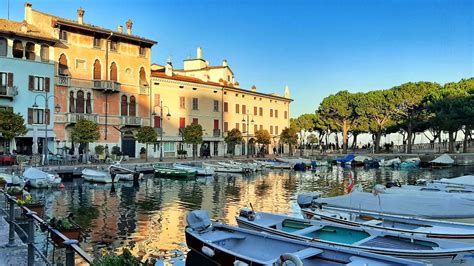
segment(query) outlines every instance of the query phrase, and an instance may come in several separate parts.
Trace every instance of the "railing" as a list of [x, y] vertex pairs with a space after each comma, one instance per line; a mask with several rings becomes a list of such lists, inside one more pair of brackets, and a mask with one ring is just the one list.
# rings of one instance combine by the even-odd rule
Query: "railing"
[[94, 80], [93, 83], [93, 87], [94, 89], [105, 90], [116, 91], [120, 91], [121, 84], [115, 81], [103, 80]]
[[220, 129], [214, 129], [213, 132], [213, 136], [216, 137], [220, 137], [221, 132]]
[[99, 118], [98, 115], [92, 114], [73, 113], [68, 113], [67, 116], [67, 122], [70, 123], [75, 123], [80, 120], [83, 119], [84, 119], [98, 123], [99, 122]]
[[18, 91], [16, 87], [0, 86], [0, 97], [9, 98], [13, 98], [18, 95]]
[[[35, 255], [38, 255], [46, 265], [53, 265], [43, 253], [35, 244], [35, 222], [41, 228], [46, 230], [56, 237], [62, 240], [66, 249], [65, 264], [67, 266], [75, 266], [75, 254], [79, 255], [84, 261], [90, 264], [93, 260], [91, 256], [89, 255], [78, 246], [78, 240], [70, 239], [57, 230], [49, 226], [50, 225], [41, 218], [34, 212], [24, 206], [20, 206], [15, 198], [9, 195], [2, 189], [0, 189], [0, 193], [4, 196], [5, 201], [4, 204], [0, 204], [0, 211], [4, 213], [8, 216], [9, 230], [8, 242], [7, 247], [15, 247], [15, 231], [18, 230], [27, 236], [27, 241], [28, 248], [27, 257], [28, 265], [35, 265]], [[15, 210], [18, 209], [26, 214], [28, 222], [27, 231], [24, 230], [15, 220]]]
[[55, 76], [55, 84], [59, 86], [65, 86], [69, 87], [69, 86], [81, 88], [90, 88], [98, 90], [104, 90], [108, 91], [117, 92], [121, 90], [121, 84], [115, 81], [103, 80], [93, 80], [73, 78], [69, 76], [61, 75]]
[[141, 126], [142, 122], [141, 124], [142, 121], [141, 117], [127, 116], [122, 116], [122, 124], [125, 125], [137, 126]]
[[70, 77], [68, 76], [60, 75], [55, 77], [55, 84], [61, 86], [70, 86]]

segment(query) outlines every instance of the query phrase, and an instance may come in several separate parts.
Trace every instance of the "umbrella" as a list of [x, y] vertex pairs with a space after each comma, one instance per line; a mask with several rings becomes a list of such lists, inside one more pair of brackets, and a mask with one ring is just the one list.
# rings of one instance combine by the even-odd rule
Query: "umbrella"
[[16, 140], [17, 139], [13, 137], [11, 141], [10, 149], [11, 149], [10, 151], [12, 154], [14, 149], [16, 151], [17, 149]]

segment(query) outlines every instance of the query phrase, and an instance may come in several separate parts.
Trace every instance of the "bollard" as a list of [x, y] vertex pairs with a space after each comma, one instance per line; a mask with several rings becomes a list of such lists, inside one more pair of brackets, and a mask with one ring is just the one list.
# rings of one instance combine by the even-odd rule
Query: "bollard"
[[14, 201], [8, 197], [9, 207], [9, 237], [8, 244], [5, 246], [10, 247], [14, 247], [16, 246], [15, 241], [15, 208]]
[[63, 242], [66, 247], [66, 252], [65, 250], [66, 256], [66, 266], [74, 266], [75, 264], [75, 254], [73, 249], [71, 245], [76, 244], [78, 244], [78, 240], [77, 240], [70, 239]]
[[33, 214], [36, 214], [36, 212], [30, 211], [26, 214], [28, 218], [28, 236], [27, 240], [28, 250], [28, 266], [33, 266], [35, 262], [35, 258], [34, 237], [35, 230], [34, 225], [34, 221]]

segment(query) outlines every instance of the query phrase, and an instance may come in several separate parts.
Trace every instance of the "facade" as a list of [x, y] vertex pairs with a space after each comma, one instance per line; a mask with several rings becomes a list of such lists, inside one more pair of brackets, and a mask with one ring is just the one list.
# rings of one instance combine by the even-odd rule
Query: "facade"
[[135, 158], [140, 148], [133, 137], [133, 133], [137, 128], [150, 123], [149, 84], [151, 57], [151, 47], [157, 42], [132, 35], [132, 28], [133, 24], [131, 20], [126, 21], [126, 33], [121, 26], [115, 31], [84, 23], [85, 10], [81, 8], [77, 10], [77, 20], [71, 20], [43, 13], [32, 9], [32, 5], [28, 3], [25, 6], [25, 21], [30, 24], [46, 31], [48, 35], [59, 40], [54, 49], [53, 57], [55, 62], [54, 92], [56, 96], [56, 103], [62, 107], [60, 112], [55, 115], [54, 126], [57, 140], [63, 145], [71, 146], [69, 134], [72, 127], [78, 120], [84, 118], [99, 123], [101, 137], [97, 144], [121, 147], [124, 154]]
[[[247, 155], [247, 140], [249, 144], [249, 154], [256, 154], [254, 134], [257, 129], [266, 129], [272, 136], [272, 144], [267, 147], [267, 152], [278, 146], [278, 136], [285, 127], [289, 127], [290, 98], [288, 88], [285, 88], [285, 95], [258, 93], [254, 85], [251, 90], [242, 89], [225, 59], [221, 66], [209, 66], [209, 62], [202, 58], [202, 48], [197, 48], [197, 58], [184, 60], [184, 69], [173, 69], [172, 63], [168, 62], [165, 66], [152, 65], [151, 84], [155, 114], [153, 126], [157, 129], [158, 133], [163, 133], [163, 152], [165, 156], [172, 157], [177, 156], [177, 151], [183, 149], [190, 155], [193, 147], [182, 142], [181, 129], [192, 123], [201, 124], [204, 130], [203, 144], [198, 147], [199, 154], [207, 154], [213, 156], [220, 156], [225, 155], [227, 148], [224, 139], [228, 131], [234, 128], [238, 129], [243, 133], [244, 139], [242, 145], [237, 145], [236, 155]], [[163, 113], [163, 125], [160, 124], [160, 102], [164, 106]], [[154, 151], [150, 151], [152, 156], [158, 156], [160, 147], [155, 147]], [[284, 152], [283, 147], [278, 147], [280, 152]]]
[[[54, 106], [54, 46], [58, 39], [49, 35], [41, 29], [25, 22], [16, 22], [8, 20], [0, 19], [0, 108], [11, 109], [24, 117], [28, 131], [26, 135], [18, 137], [8, 142], [0, 137], [0, 154], [11, 153], [15, 151], [20, 154], [29, 155], [42, 152], [47, 131], [49, 152], [54, 152], [54, 142], [56, 135], [53, 129], [53, 122], [55, 117]], [[45, 99], [49, 99], [48, 107], [45, 108]]]

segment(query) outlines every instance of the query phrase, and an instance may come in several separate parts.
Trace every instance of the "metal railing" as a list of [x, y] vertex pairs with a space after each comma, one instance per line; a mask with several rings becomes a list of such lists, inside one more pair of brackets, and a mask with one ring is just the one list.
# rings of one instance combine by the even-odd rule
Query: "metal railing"
[[56, 85], [63, 86], [70, 86], [70, 77], [68, 76], [63, 75], [59, 75], [55, 77], [55, 81]]
[[142, 121], [141, 117], [129, 116], [122, 116], [122, 124], [124, 125], [141, 126], [142, 122], [141, 124]]
[[121, 90], [121, 85], [119, 82], [107, 80], [93, 80], [74, 78], [69, 76], [63, 75], [59, 75], [55, 77], [55, 84], [59, 86], [65, 86], [69, 87], [69, 86], [81, 88], [90, 88], [98, 90], [104, 90], [116, 92]]
[[[15, 198], [9, 195], [2, 189], [0, 189], [0, 194], [4, 195], [5, 200], [5, 204], [1, 204], [0, 211], [6, 214], [8, 217], [7, 221], [9, 225], [8, 247], [15, 247], [15, 231], [18, 230], [27, 237], [26, 243], [28, 247], [27, 256], [27, 265], [31, 266], [35, 265], [35, 255], [37, 255], [48, 265], [53, 265], [43, 253], [38, 246], [35, 245], [35, 234], [37, 233], [35, 229], [35, 224], [39, 225], [39, 227], [48, 231], [53, 237], [53, 235], [63, 241], [65, 248], [65, 266], [75, 266], [75, 255], [80, 256], [83, 260], [89, 264], [93, 261], [92, 257], [84, 251], [78, 246], [78, 240], [70, 239], [57, 230], [53, 228], [45, 221], [37, 215], [37, 213], [32, 211], [24, 206], [20, 206]], [[15, 209], [21, 209], [19, 210], [26, 214], [28, 223], [26, 232], [16, 221], [15, 214]]]
[[75, 123], [81, 119], [84, 119], [98, 123], [99, 122], [98, 115], [92, 114], [74, 113], [68, 113], [67, 116], [67, 122], [70, 123]]
[[4, 86], [0, 86], [0, 97], [13, 98], [18, 95], [18, 91], [17, 87], [13, 86], [13, 87]]
[[115, 91], [119, 91], [120, 89], [121, 84], [115, 81], [103, 80], [94, 80], [93, 83], [93, 88], [95, 89], [106, 90]]

